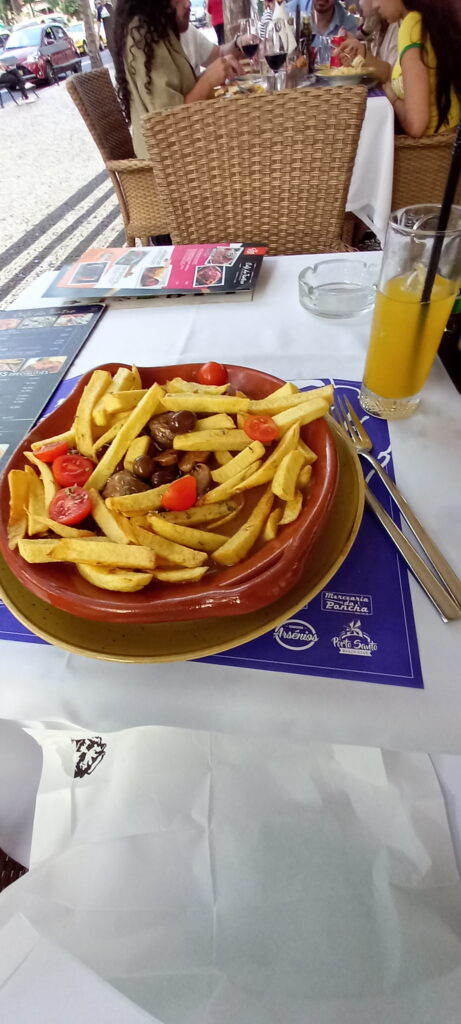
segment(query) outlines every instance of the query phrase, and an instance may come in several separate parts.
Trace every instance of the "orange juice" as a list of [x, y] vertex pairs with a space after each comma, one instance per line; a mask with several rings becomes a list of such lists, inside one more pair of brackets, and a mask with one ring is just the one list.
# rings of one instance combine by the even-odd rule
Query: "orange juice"
[[430, 303], [422, 306], [420, 302], [425, 275], [415, 271], [391, 279], [378, 291], [364, 376], [364, 386], [382, 398], [397, 399], [413, 396], [420, 392], [429, 373], [458, 290], [457, 283], [436, 275]]

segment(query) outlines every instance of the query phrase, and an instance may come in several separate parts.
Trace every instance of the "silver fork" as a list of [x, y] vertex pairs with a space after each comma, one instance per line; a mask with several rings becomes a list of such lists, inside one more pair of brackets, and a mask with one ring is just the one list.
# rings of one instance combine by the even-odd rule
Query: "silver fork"
[[461, 618], [461, 582], [437, 547], [428, 535], [404, 498], [394, 483], [378, 462], [370, 453], [372, 442], [348, 400], [342, 401], [335, 392], [332, 411], [335, 419], [354, 446], [357, 453], [369, 461], [382, 480], [430, 561], [445, 585], [443, 586], [367, 486], [365, 492], [366, 500], [394, 542], [415, 576], [438, 611], [444, 621], [448, 621]]

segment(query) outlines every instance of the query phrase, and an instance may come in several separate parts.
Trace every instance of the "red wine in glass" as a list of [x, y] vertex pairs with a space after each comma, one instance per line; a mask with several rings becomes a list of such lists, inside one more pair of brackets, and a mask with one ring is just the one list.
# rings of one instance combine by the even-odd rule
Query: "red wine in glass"
[[282, 68], [286, 61], [287, 53], [271, 53], [273, 54], [266, 53], [265, 58], [271, 70], [276, 73]]
[[241, 48], [243, 52], [247, 58], [252, 59], [257, 54], [259, 47], [259, 42], [249, 42], [247, 43], [242, 43]]

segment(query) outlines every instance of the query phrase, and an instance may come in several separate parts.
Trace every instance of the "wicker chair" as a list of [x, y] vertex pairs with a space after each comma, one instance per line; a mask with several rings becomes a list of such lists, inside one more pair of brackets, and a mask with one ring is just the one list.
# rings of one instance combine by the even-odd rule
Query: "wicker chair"
[[67, 81], [68, 90], [101, 153], [115, 189], [123, 220], [127, 244], [133, 246], [137, 237], [145, 245], [149, 245], [149, 236], [167, 234], [169, 229], [164, 218], [150, 162], [136, 158], [130, 133], [120, 106], [107, 67], [86, 73], [78, 74]]
[[[392, 204], [392, 210], [420, 203], [441, 203], [448, 173], [456, 131], [448, 131], [438, 135], [414, 139], [407, 136], [396, 136], [395, 143], [394, 170]], [[458, 188], [458, 201], [461, 192]]]
[[142, 128], [174, 243], [189, 243], [242, 240], [267, 245], [269, 254], [343, 251], [348, 248], [342, 240], [347, 195], [366, 103], [366, 91], [360, 87], [326, 88], [315, 90], [298, 90], [198, 103], [144, 116]]

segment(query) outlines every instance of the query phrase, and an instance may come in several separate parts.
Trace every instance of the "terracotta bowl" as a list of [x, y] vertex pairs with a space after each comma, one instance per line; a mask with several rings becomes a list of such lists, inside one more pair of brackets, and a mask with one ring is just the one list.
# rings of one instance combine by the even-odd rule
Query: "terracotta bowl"
[[[67, 430], [73, 420], [80, 396], [93, 371], [89, 371], [80, 381], [67, 400], [36, 426], [11, 457], [0, 481], [0, 547], [8, 565], [17, 578], [33, 593], [58, 608], [85, 619], [139, 623], [176, 621], [248, 613], [272, 603], [296, 584], [326, 522], [334, 497], [337, 479], [338, 463], [334, 440], [325, 419], [315, 421], [303, 428], [302, 437], [318, 456], [313, 466], [310, 488], [304, 508], [296, 521], [281, 528], [276, 538], [233, 567], [211, 571], [198, 583], [169, 585], [156, 582], [136, 593], [127, 594], [105, 591], [93, 586], [83, 579], [71, 564], [27, 564], [16, 551], [10, 551], [7, 541], [7, 527], [9, 507], [8, 471], [23, 468], [26, 462], [23, 453], [32, 443]], [[268, 374], [245, 367], [227, 365], [229, 380], [234, 387], [255, 399], [266, 397], [284, 382]], [[194, 381], [201, 364], [185, 364], [163, 367], [139, 368], [144, 388], [157, 381], [162, 384], [176, 375]], [[257, 496], [250, 490], [245, 503], [254, 504]], [[120, 364], [106, 364], [102, 368], [114, 373]], [[234, 519], [227, 527], [233, 533], [239, 523]]]

